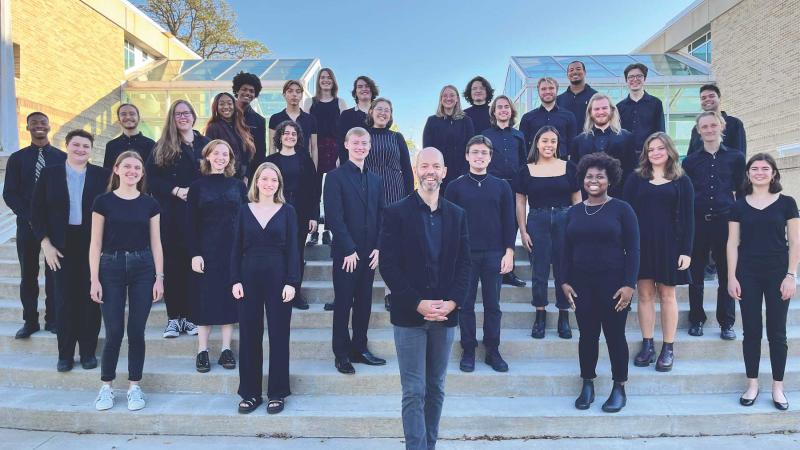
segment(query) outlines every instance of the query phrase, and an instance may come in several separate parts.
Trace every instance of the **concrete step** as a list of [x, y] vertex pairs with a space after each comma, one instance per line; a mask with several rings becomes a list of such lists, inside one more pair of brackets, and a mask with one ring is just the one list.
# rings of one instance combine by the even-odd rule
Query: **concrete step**
[[[0, 423], [23, 429], [96, 433], [263, 436], [268, 435], [318, 437], [402, 437], [400, 395], [371, 396], [295, 395], [288, 397], [284, 413], [266, 417], [263, 407], [253, 414], [242, 416], [236, 412], [237, 395], [147, 393], [148, 406], [133, 414], [125, 408], [124, 391], [117, 390], [117, 405], [109, 411], [97, 412], [93, 407], [96, 391], [76, 391], [41, 389], [0, 388]], [[739, 433], [746, 429], [749, 433], [771, 433], [797, 430], [800, 422], [800, 408], [782, 412], [776, 411], [765, 394], [753, 407], [743, 408], [737, 404], [738, 394], [658, 395], [630, 395], [625, 410], [614, 415], [601, 412], [600, 405], [608, 391], [599, 385], [597, 402], [588, 411], [578, 411], [573, 406], [574, 396], [517, 397], [449, 396], [445, 399], [440, 431], [440, 438], [485, 437], [635, 437], [666, 435], [723, 435]], [[787, 392], [789, 398], [797, 398], [798, 392]], [[575, 392], [580, 387], [575, 380]]]
[[[322, 303], [313, 303], [307, 311], [293, 310], [291, 325], [293, 329], [314, 328], [331, 329], [333, 313], [329, 311], [324, 311]], [[501, 305], [502, 316], [501, 323], [502, 328], [531, 328], [535, 318], [534, 308], [530, 304], [507, 302], [503, 301]], [[22, 307], [19, 300], [13, 299], [0, 300], [0, 322], [22, 323]], [[386, 311], [383, 304], [373, 303], [369, 329], [385, 328], [390, 326], [389, 312]], [[152, 306], [148, 322], [154, 327], [167, 322], [166, 308], [162, 301]], [[631, 306], [632, 310], [629, 314], [627, 322], [627, 331], [632, 332], [639, 331], [638, 304], [634, 302]], [[800, 303], [790, 303], [787, 319], [787, 325], [800, 325]], [[708, 320], [705, 325], [706, 329], [715, 332], [719, 325], [716, 319], [716, 304], [711, 304], [706, 310]], [[689, 329], [688, 311], [688, 305], [682, 304], [679, 310], [678, 329]], [[555, 330], [557, 324], [558, 312], [553, 305], [549, 305], [547, 312], [547, 328]], [[475, 306], [477, 326], [483, 327], [484, 307], [480, 303]], [[660, 306], [656, 304], [656, 330], [660, 330]], [[570, 311], [569, 315], [572, 328], [578, 328], [574, 313]], [[40, 316], [44, 311], [44, 300], [39, 300]], [[738, 308], [736, 314], [736, 322], [741, 324], [741, 314]]]
[[[500, 349], [504, 356], [510, 360], [536, 360], [546, 358], [577, 357], [578, 333], [571, 340], [561, 339], [554, 333], [548, 333], [544, 339], [534, 339], [530, 337], [530, 329], [502, 329]], [[692, 337], [680, 331], [674, 350], [682, 360], [698, 359], [709, 360], [741, 360], [741, 329], [737, 328], [737, 341], [723, 341], [716, 330], [710, 330], [702, 337]], [[291, 355], [294, 360], [309, 359], [332, 360], [331, 333], [330, 329], [296, 329], [291, 332]], [[20, 324], [0, 323], [0, 353], [9, 352], [17, 354], [32, 353], [52, 355], [56, 348], [56, 337], [53, 333], [39, 332], [29, 339], [21, 340], [13, 339]], [[147, 350], [148, 357], [157, 357], [187, 355], [194, 357], [196, 353], [196, 338], [186, 335], [173, 339], [162, 338], [163, 326], [146, 328]], [[389, 327], [369, 331], [369, 348], [376, 355], [387, 358], [393, 358], [395, 354], [393, 332]], [[789, 355], [800, 356], [800, 326], [787, 327]], [[628, 344], [631, 353], [638, 352], [641, 342], [638, 333], [633, 332], [629, 334]], [[458, 332], [451, 359], [455, 360], [460, 357]], [[220, 348], [219, 333], [214, 333], [210, 342], [211, 348]], [[600, 359], [607, 359], [607, 352], [602, 335], [600, 341]], [[762, 339], [762, 354], [768, 354], [768, 340]], [[238, 351], [238, 333], [234, 333], [232, 349]], [[478, 347], [477, 358], [484, 358], [483, 347]], [[102, 348], [104, 331], [100, 330], [100, 348]], [[482, 340], [482, 330], [478, 330], [477, 337]], [[265, 332], [264, 346], [267, 353], [267, 340]], [[124, 339], [122, 345], [126, 349], [128, 339]]]
[[[577, 359], [560, 358], [531, 361], [509, 360], [510, 372], [498, 373], [478, 360], [474, 373], [461, 373], [456, 362], [450, 364], [447, 377], [447, 391], [449, 395], [478, 396], [529, 396], [546, 395], [569, 396], [575, 393], [575, 381], [579, 371]], [[626, 392], [632, 395], [665, 395], [680, 394], [737, 393], [743, 388], [744, 373], [742, 361], [712, 361], [682, 360], [678, 353], [673, 371], [669, 373], [656, 372], [652, 366], [645, 368], [631, 366]], [[397, 361], [392, 359], [384, 366], [373, 367], [356, 364], [357, 376], [346, 376], [337, 372], [332, 361], [310, 360], [291, 360], [291, 384], [293, 393], [303, 395], [385, 395], [400, 392], [400, 381]], [[239, 381], [239, 370], [226, 370], [215, 364], [219, 350], [211, 350], [212, 370], [205, 374], [196, 373], [194, 357], [148, 357], [145, 363], [142, 387], [146, 392], [176, 393], [236, 394]], [[78, 365], [69, 373], [60, 373], [55, 370], [56, 357], [49, 355], [6, 355], [0, 355], [0, 386], [24, 388], [90, 391], [97, 388], [101, 369], [84, 370]], [[800, 380], [799, 358], [789, 359], [784, 381], [789, 386], [796, 386]], [[603, 387], [612, 383], [609, 366], [600, 365], [596, 386]], [[761, 382], [768, 386], [771, 380], [769, 359], [761, 360]], [[127, 358], [121, 357], [118, 364], [118, 381], [127, 379]], [[265, 361], [264, 370], [266, 387], [267, 365]]]

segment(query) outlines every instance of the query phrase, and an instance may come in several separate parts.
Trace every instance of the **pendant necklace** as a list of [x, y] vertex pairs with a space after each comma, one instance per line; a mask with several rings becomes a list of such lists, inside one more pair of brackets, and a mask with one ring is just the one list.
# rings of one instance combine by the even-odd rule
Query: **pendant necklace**
[[[602, 210], [604, 206], [610, 200], [609, 196], [600, 206], [597, 210], [591, 213], [588, 210], [588, 205], [585, 201], [584, 203], [584, 207], [586, 215], [591, 216], [596, 214]], [[594, 206], [598, 206], [596, 205], [591, 205]]]
[[470, 179], [477, 183], [478, 187], [481, 187], [482, 185], [482, 181], [485, 181], [485, 177], [483, 180], [478, 180], [472, 177], [471, 173], [468, 172], [467, 174]]

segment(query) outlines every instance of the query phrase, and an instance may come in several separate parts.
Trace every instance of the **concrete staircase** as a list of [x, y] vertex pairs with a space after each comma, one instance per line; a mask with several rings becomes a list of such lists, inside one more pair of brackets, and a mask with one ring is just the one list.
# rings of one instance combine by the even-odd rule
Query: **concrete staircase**
[[[19, 268], [13, 243], [0, 244], [0, 427], [73, 432], [208, 435], [339, 437], [402, 437], [399, 376], [388, 312], [383, 309], [383, 283], [378, 275], [373, 292], [373, 311], [369, 338], [372, 352], [389, 360], [385, 367], [356, 366], [356, 376], [343, 376], [335, 370], [330, 346], [332, 313], [322, 310], [322, 303], [332, 299], [331, 268], [327, 246], [309, 248], [304, 293], [312, 309], [292, 312], [292, 394], [282, 415], [267, 416], [263, 408], [245, 417], [236, 413], [238, 372], [213, 365], [211, 372], [203, 375], [194, 371], [195, 338], [185, 336], [172, 340], [160, 338], [167, 318], [163, 302], [153, 308], [147, 329], [147, 355], [142, 386], [147, 395], [148, 407], [133, 414], [125, 409], [126, 341], [118, 367], [117, 404], [110, 412], [96, 412], [92, 406], [99, 384], [99, 369], [85, 371], [78, 366], [67, 374], [56, 373], [56, 336], [42, 331], [25, 341], [14, 341], [14, 333], [21, 324], [21, 308], [18, 299]], [[440, 431], [441, 437], [610, 437], [745, 434], [800, 430], [800, 408], [793, 405], [789, 411], [779, 413], [771, 404], [769, 392], [763, 392], [755, 406], [747, 408], [737, 405], [745, 381], [740, 342], [720, 341], [712, 306], [705, 336], [697, 338], [686, 335], [688, 300], [686, 287], [677, 289], [681, 310], [674, 371], [660, 374], [652, 368], [629, 367], [628, 406], [619, 414], [605, 414], [599, 409], [611, 386], [606, 349], [601, 341], [597, 400], [589, 411], [578, 411], [571, 406], [580, 386], [577, 356], [577, 329], [572, 340], [559, 339], [555, 332], [556, 310], [548, 310], [548, 337], [536, 341], [529, 336], [533, 318], [529, 288], [502, 287], [503, 328], [501, 350], [511, 368], [507, 374], [496, 373], [482, 363], [483, 355], [479, 347], [476, 371], [468, 375], [457, 370], [460, 346], [455, 344], [447, 380], [445, 407]], [[789, 389], [800, 387], [800, 304], [790, 304], [788, 331], [790, 356], [785, 381]], [[627, 324], [631, 358], [638, 350], [640, 340], [635, 302]], [[771, 377], [765, 338], [761, 368], [762, 387], [769, 390]], [[529, 280], [531, 270], [522, 250], [517, 250], [517, 274]], [[210, 343], [212, 363], [216, 361], [220, 344], [217, 330]], [[716, 287], [708, 282], [705, 294], [713, 299]], [[789, 392], [790, 402], [800, 402], [800, 391]], [[478, 325], [482, 324], [482, 305], [478, 305]]]

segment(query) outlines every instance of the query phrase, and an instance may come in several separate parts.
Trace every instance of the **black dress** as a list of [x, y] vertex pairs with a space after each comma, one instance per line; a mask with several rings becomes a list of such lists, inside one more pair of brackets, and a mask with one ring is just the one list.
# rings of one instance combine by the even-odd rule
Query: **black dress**
[[188, 206], [187, 234], [190, 257], [201, 256], [204, 261], [204, 273], [192, 272], [190, 276], [190, 320], [197, 325], [223, 325], [237, 322], [237, 305], [231, 294], [229, 256], [231, 252], [233, 224], [241, 206], [247, 203], [246, 187], [242, 181], [236, 178], [228, 178], [221, 174], [211, 174], [203, 177], [191, 184], [187, 201]]
[[338, 158], [337, 131], [337, 123], [340, 115], [339, 102], [339, 98], [334, 98], [328, 102], [324, 102], [314, 99], [309, 112], [316, 118], [318, 139], [317, 138], [318, 160], [318, 167], [320, 175], [336, 168], [336, 162]]
[[447, 172], [441, 187], [443, 191], [449, 182], [468, 172], [468, 166], [465, 157], [465, 151], [468, 140], [475, 135], [474, 126], [471, 118], [466, 115], [459, 119], [448, 116], [441, 117], [434, 115], [428, 118], [423, 131], [423, 147], [434, 147], [442, 152]]
[[661, 185], [654, 185], [634, 172], [628, 179], [625, 185], [624, 199], [633, 207], [639, 221], [641, 254], [638, 279], [651, 279], [660, 284], [671, 286], [688, 284], [691, 280], [689, 270], [678, 270], [678, 256], [683, 255], [691, 255], [694, 235], [694, 193], [692, 183], [686, 175]]

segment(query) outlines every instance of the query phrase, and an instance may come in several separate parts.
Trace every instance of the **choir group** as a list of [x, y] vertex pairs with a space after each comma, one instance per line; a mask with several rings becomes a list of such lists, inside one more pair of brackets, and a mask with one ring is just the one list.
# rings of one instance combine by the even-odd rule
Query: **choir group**
[[[722, 339], [734, 340], [734, 300], [740, 301], [747, 386], [740, 404], [751, 406], [757, 397], [763, 302], [773, 379], [772, 398], [776, 409], [788, 409], [782, 381], [787, 357], [786, 318], [800, 256], [800, 222], [794, 198], [781, 194], [780, 173], [771, 155], [759, 153], [747, 160], [743, 122], [721, 111], [719, 87], [705, 84], [699, 92], [702, 107], [684, 160], [666, 131], [662, 102], [645, 91], [648, 68], [638, 62], [624, 69], [629, 95], [617, 104], [587, 85], [585, 65], [577, 60], [568, 65], [569, 85], [560, 95], [558, 81], [545, 76], [537, 84], [540, 105], [518, 119], [514, 103], [479, 76], [469, 81], [462, 94], [471, 106], [462, 110], [457, 87], [443, 86], [436, 109], [424, 127], [422, 147], [412, 164], [405, 137], [393, 129], [393, 106], [368, 76], [359, 76], [352, 84], [353, 107], [347, 107], [332, 69], [319, 70], [313, 97], [294, 79], [283, 84], [286, 107], [266, 120], [251, 107], [262, 89], [258, 76], [239, 72], [231, 90], [214, 96], [204, 134], [194, 129], [198, 114], [186, 99], [173, 102], [157, 142], [139, 132], [139, 108], [127, 102], [116, 110], [122, 134], [107, 144], [102, 168], [89, 162], [95, 137], [80, 129], [67, 133], [64, 152], [50, 145], [48, 116], [38, 111], [26, 117], [32, 145], [15, 152], [8, 160], [2, 198], [18, 217], [16, 242], [22, 273], [20, 287], [24, 324], [15, 337], [23, 339], [38, 331], [39, 255], [45, 256], [45, 329], [58, 334], [58, 372], [72, 371], [76, 346], [83, 369], [97, 368], [96, 350], [102, 317], [105, 332], [97, 410], [114, 407], [113, 383], [124, 333], [128, 339], [128, 409], [137, 411], [146, 405], [140, 384], [145, 356], [145, 328], [152, 304], [164, 298], [168, 317], [163, 338], [197, 334], [196, 371], [210, 372], [209, 335], [219, 325], [222, 345], [217, 363], [226, 369], [239, 368], [239, 413], [250, 413], [262, 404], [264, 314], [269, 346], [267, 413], [282, 412], [289, 389], [291, 310], [310, 308], [302, 293], [305, 246], [330, 245], [334, 286], [332, 348], [336, 370], [354, 375], [354, 364], [383, 365], [387, 361], [369, 352], [367, 338], [376, 269], [386, 282], [384, 305], [390, 312], [402, 388], [402, 416], [407, 448], [433, 448], [444, 398], [444, 379], [457, 324], [460, 331], [460, 371], [473, 372], [477, 345], [475, 304], [480, 281], [486, 365], [501, 373], [510, 370], [501, 353], [501, 285], [526, 286], [514, 273], [514, 251], [518, 233], [531, 262], [532, 338], [544, 339], [549, 296], [558, 310], [557, 336], [571, 340], [570, 309], [579, 327], [578, 354], [582, 386], [574, 407], [587, 410], [593, 401], [601, 330], [607, 343], [614, 387], [602, 410], [613, 413], [623, 409], [630, 356], [624, 327], [635, 291], [642, 344], [632, 363], [664, 372], [672, 370], [678, 317], [676, 286], [690, 285], [689, 335], [701, 336], [706, 319], [703, 300], [705, 277], [715, 269], [718, 281], [716, 314]], [[654, 347], [655, 302], [660, 302], [661, 349]], [[236, 323], [239, 334], [238, 361], [230, 346]]]

